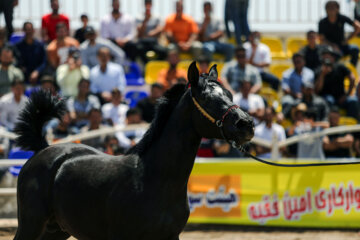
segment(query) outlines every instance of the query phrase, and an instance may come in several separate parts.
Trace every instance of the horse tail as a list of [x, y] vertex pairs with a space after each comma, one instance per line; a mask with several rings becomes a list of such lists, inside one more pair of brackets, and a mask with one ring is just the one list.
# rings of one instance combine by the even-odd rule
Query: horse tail
[[23, 110], [20, 112], [17, 124], [15, 125], [14, 132], [18, 135], [15, 141], [18, 146], [25, 150], [29, 150], [37, 152], [47, 147], [48, 144], [43, 133], [43, 128], [44, 124], [53, 118], [58, 118], [60, 119], [66, 110], [66, 106], [65, 101], [61, 99], [57, 96], [52, 96], [50, 92], [41, 90], [33, 93], [30, 98]]

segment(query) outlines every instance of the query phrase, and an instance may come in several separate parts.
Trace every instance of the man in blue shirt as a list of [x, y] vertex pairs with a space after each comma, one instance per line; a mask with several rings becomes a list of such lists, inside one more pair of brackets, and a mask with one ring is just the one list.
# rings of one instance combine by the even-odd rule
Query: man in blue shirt
[[24, 38], [19, 42], [15, 45], [17, 49], [21, 56], [18, 63], [19, 67], [23, 72], [25, 76], [25, 82], [34, 85], [38, 82], [38, 78], [40, 74], [46, 66], [46, 53], [43, 44], [34, 38], [34, 30], [32, 22], [25, 22], [23, 26], [23, 30], [25, 34]]
[[91, 92], [98, 95], [103, 102], [111, 102], [111, 91], [115, 88], [119, 89], [121, 93], [124, 92], [126, 85], [126, 81], [123, 67], [118, 64], [110, 62], [110, 50], [106, 47], [101, 47], [98, 51], [98, 56], [99, 64], [92, 68], [90, 72]]
[[289, 117], [290, 112], [292, 107], [295, 103], [297, 99], [302, 99], [302, 85], [306, 82], [314, 82], [314, 74], [312, 70], [306, 67], [305, 68], [305, 63], [304, 56], [298, 53], [295, 53], [292, 58], [293, 64], [294, 64], [294, 68], [288, 70], [283, 73], [282, 87], [283, 93], [284, 91], [284, 96], [281, 101], [282, 101], [282, 107], [283, 113], [285, 117]]

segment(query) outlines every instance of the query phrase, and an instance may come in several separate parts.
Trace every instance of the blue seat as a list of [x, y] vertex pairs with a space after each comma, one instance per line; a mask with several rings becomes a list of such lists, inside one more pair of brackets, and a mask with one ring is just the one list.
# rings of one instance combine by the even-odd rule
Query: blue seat
[[23, 39], [24, 35], [24, 33], [22, 32], [16, 32], [12, 34], [9, 40], [10, 43], [15, 44]]
[[[35, 152], [29, 151], [24, 151], [17, 148], [11, 150], [8, 156], [9, 159], [28, 159], [32, 157], [34, 153]], [[21, 166], [13, 166], [9, 168], [9, 172], [14, 176], [18, 176], [21, 169]]]
[[142, 99], [147, 97], [149, 95], [144, 91], [138, 91], [134, 90], [126, 93], [125, 98], [128, 103], [129, 103], [129, 107], [132, 108], [136, 106], [138, 101], [140, 101]]
[[137, 63], [133, 62], [126, 66], [125, 65], [126, 70], [127, 70], [125, 75], [128, 87], [129, 86], [141, 86], [145, 84], [145, 81], [143, 77], [142, 78], [141, 70]]

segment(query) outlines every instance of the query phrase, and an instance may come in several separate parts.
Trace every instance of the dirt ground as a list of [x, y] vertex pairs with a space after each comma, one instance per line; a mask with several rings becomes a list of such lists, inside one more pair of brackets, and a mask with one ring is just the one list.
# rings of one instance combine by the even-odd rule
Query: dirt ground
[[[258, 228], [250, 227], [228, 226], [215, 226], [193, 225], [189, 225], [185, 230], [180, 237], [181, 240], [360, 240], [360, 234], [358, 231], [338, 230], [310, 230], [288, 229]], [[14, 222], [7, 222], [2, 224], [0, 220], [0, 240], [12, 240], [16, 229], [14, 226]], [[74, 238], [70, 238], [70, 240], [75, 240]]]

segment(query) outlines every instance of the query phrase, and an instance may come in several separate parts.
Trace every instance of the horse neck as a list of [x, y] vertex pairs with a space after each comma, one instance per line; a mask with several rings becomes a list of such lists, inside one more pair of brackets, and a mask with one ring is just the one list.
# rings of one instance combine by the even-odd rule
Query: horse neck
[[171, 182], [171, 184], [185, 186], [190, 175], [201, 139], [201, 136], [196, 131], [193, 125], [192, 116], [194, 106], [188, 91], [181, 99], [164, 127], [162, 135], [154, 145], [145, 157], [145, 167], [153, 177], [158, 175], [162, 182]]

